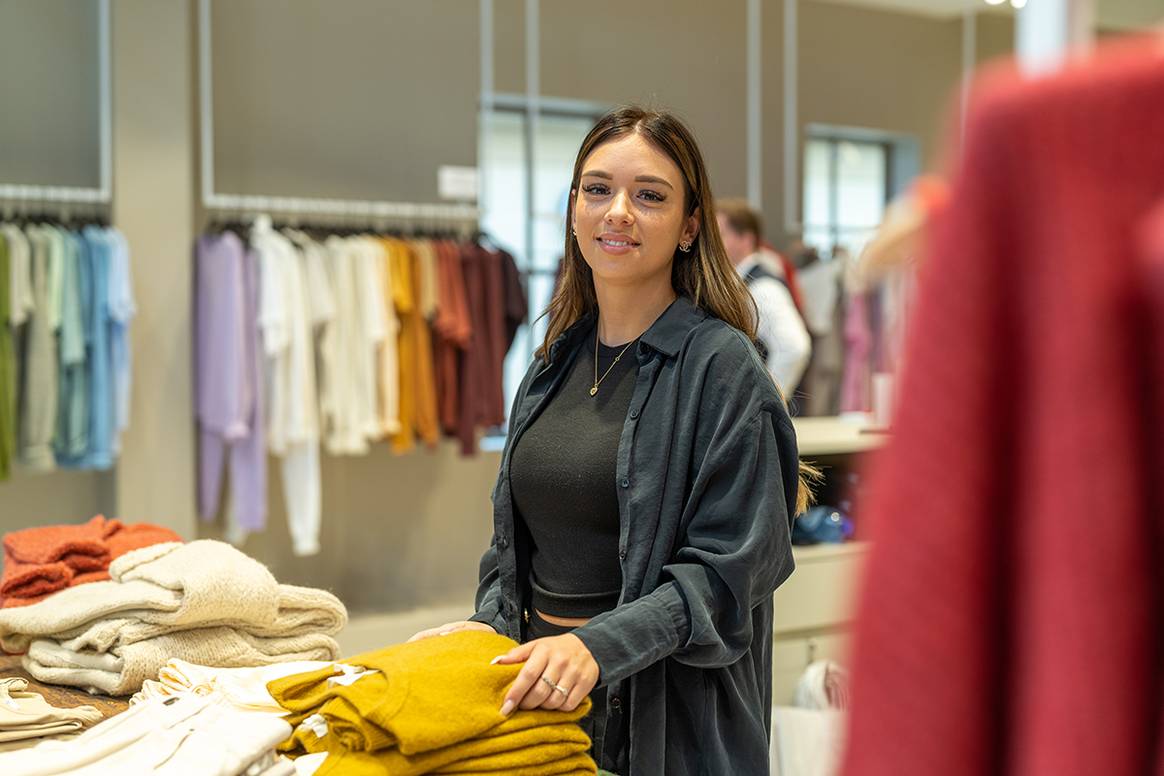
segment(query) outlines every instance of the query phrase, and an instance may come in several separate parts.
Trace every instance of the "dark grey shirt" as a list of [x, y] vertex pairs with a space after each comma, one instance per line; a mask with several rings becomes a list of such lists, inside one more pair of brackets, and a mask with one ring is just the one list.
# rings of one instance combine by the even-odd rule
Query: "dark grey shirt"
[[[679, 297], [643, 335], [637, 347], [638, 373], [620, 440], [616, 470], [621, 524], [619, 550], [624, 581], [618, 606], [575, 630], [596, 659], [612, 706], [630, 708], [630, 773], [621, 776], [769, 774], [773, 608], [772, 593], [793, 571], [790, 531], [795, 502], [798, 462], [795, 435], [788, 413], [752, 344], [738, 331]], [[510, 457], [514, 443], [545, 406], [568, 371], [594, 321], [589, 314], [552, 344], [547, 359], [536, 359], [520, 386], [511, 415], [509, 435], [494, 493], [494, 538], [482, 559], [474, 619], [520, 641], [522, 614], [529, 601], [529, 538], [515, 523], [509, 480]]]

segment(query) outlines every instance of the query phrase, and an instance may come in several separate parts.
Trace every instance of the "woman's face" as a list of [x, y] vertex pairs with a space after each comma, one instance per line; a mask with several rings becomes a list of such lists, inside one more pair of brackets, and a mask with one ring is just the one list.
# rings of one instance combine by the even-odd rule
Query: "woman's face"
[[681, 240], [693, 240], [699, 228], [699, 210], [689, 217], [685, 216], [683, 177], [677, 165], [638, 134], [632, 134], [598, 145], [584, 161], [577, 190], [573, 192], [573, 223], [578, 245], [597, 282], [618, 285], [648, 285], [654, 282], [670, 282], [671, 267], [676, 247]]

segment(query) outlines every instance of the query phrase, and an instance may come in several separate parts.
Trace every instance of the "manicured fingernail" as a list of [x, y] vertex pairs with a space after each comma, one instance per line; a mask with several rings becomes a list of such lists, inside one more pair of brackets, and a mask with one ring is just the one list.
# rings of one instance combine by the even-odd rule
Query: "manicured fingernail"
[[511, 699], [507, 699], [502, 706], [500, 710], [501, 715], [507, 717], [511, 714], [515, 707], [515, 703]]
[[490, 660], [490, 665], [495, 665], [499, 663], [505, 656], [504, 655], [500, 655]]

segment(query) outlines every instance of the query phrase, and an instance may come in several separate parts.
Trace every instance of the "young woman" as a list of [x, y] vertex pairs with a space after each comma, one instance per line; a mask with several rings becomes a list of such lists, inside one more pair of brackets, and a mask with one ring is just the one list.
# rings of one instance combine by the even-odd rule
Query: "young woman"
[[470, 621], [446, 624], [416, 637], [468, 628], [493, 629], [523, 643], [500, 661], [525, 664], [502, 706], [503, 715], [519, 708], [573, 709], [589, 695], [594, 709], [585, 722], [599, 766], [625, 776], [704, 774], [768, 774], [773, 592], [793, 570], [789, 527], [802, 495], [794, 431], [782, 399], [753, 347], [756, 309], [722, 247], [703, 158], [690, 132], [674, 115], [631, 107], [604, 116], [583, 140], [574, 169], [562, 281], [550, 304], [548, 334], [518, 392], [493, 500], [495, 532], [483, 559], [475, 614]]

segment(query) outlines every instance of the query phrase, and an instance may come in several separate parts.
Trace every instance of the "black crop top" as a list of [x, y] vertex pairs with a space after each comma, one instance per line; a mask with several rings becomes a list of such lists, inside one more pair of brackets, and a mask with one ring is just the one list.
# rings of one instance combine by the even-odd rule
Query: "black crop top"
[[[594, 382], [594, 335], [593, 329], [558, 391], [516, 443], [511, 457], [510, 480], [514, 506], [532, 536], [530, 581], [533, 607], [546, 614], [563, 617], [591, 617], [616, 607], [623, 577], [618, 552], [620, 523], [616, 484], [616, 455], [635, 383], [637, 339], [602, 380], [596, 395], [589, 395]], [[598, 375], [602, 375], [626, 345], [611, 347], [599, 344]]]

